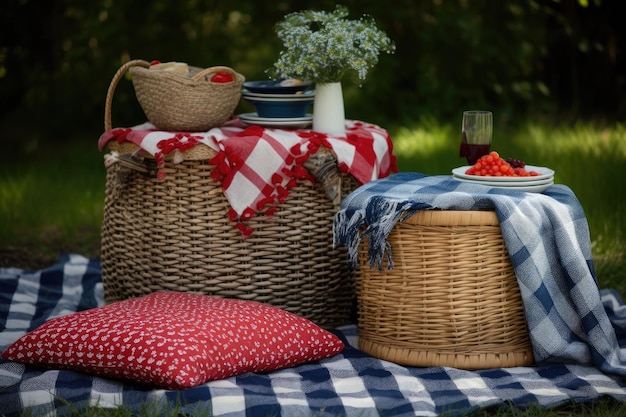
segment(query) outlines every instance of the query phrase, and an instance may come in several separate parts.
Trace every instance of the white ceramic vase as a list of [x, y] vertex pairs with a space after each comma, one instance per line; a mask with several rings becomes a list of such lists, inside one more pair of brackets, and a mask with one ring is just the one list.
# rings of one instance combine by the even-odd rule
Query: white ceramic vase
[[345, 114], [341, 81], [331, 83], [325, 83], [317, 84], [315, 90], [314, 106], [313, 111], [313, 130], [324, 133], [331, 134], [345, 134]]

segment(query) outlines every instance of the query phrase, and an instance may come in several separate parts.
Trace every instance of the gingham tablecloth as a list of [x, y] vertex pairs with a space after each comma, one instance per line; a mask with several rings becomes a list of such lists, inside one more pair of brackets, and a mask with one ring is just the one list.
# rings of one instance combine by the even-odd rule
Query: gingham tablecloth
[[231, 206], [229, 216], [231, 220], [240, 222], [240, 229], [245, 237], [253, 232], [242, 223], [259, 213], [271, 214], [276, 204], [284, 201], [298, 179], [316, 180], [301, 165], [322, 146], [332, 151], [336, 158], [340, 171], [351, 174], [359, 184], [363, 184], [389, 175], [397, 170], [392, 141], [387, 131], [375, 125], [358, 121], [346, 120], [346, 134], [340, 135], [329, 135], [309, 130], [283, 130], [244, 125], [235, 118], [221, 127], [204, 132], [170, 132], [156, 130], [153, 125], [147, 123], [129, 128], [116, 128], [103, 133], [98, 142], [99, 149], [104, 150], [110, 141], [133, 143], [154, 157], [159, 168], [158, 178], [164, 178], [165, 155], [173, 154], [172, 163], [180, 162], [184, 151], [201, 143], [215, 150], [218, 154], [209, 162], [217, 167], [212, 172], [213, 179], [222, 184], [223, 190]]

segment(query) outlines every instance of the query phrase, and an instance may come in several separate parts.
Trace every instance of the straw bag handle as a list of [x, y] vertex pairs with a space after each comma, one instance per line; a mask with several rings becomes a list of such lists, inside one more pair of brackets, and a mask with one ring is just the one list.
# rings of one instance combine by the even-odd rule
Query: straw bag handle
[[150, 68], [150, 63], [144, 60], [131, 60], [126, 63], [120, 67], [114, 76], [112, 80], [108, 89], [105, 103], [104, 126], [105, 131], [111, 130], [112, 126], [111, 111], [113, 96], [115, 89], [119, 82], [127, 71], [132, 67], [139, 66], [146, 68]]
[[238, 74], [231, 68], [226, 66], [213, 66], [215, 67], [210, 67], [203, 70], [193, 75], [191, 79], [195, 81], [201, 80], [208, 75], [219, 72], [227, 72], [231, 74], [236, 79]]

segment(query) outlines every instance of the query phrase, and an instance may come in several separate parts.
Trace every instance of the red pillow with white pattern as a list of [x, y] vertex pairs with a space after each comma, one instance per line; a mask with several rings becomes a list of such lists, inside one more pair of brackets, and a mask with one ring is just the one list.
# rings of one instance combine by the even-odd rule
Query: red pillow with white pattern
[[333, 356], [343, 350], [344, 344], [338, 337], [306, 319], [272, 306], [252, 301], [229, 299], [195, 294], [164, 291], [53, 319], [20, 338], [3, 352], [2, 357], [13, 361], [54, 368], [62, 368], [88, 372], [103, 376], [126, 379], [170, 389], [188, 388], [212, 380], [221, 379], [247, 372], [265, 372]]

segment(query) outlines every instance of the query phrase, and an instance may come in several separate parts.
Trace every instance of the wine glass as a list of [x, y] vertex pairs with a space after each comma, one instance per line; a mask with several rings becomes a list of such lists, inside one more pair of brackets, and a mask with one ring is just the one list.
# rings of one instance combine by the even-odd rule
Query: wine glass
[[464, 111], [462, 122], [462, 139], [460, 149], [460, 157], [465, 157], [469, 165], [474, 165], [480, 157], [489, 153], [491, 148], [493, 128], [493, 116], [491, 111]]

